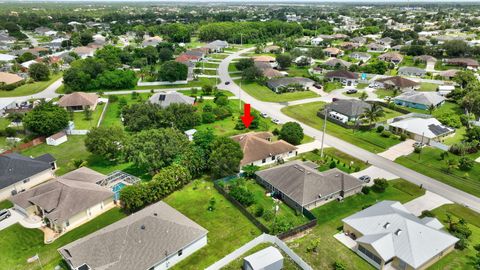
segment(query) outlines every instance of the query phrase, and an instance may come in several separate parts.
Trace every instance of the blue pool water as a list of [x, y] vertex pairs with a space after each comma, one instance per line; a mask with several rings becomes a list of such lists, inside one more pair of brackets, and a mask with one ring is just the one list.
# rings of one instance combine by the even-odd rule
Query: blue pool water
[[118, 200], [120, 195], [120, 191], [124, 186], [125, 188], [126, 184], [122, 182], [120, 182], [116, 184], [112, 187], [112, 191], [114, 192], [114, 200]]

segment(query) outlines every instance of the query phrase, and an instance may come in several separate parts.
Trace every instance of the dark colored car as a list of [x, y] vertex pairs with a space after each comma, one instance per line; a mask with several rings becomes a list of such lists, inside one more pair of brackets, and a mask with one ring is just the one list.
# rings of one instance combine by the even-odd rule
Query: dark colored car
[[224, 83], [226, 84], [224, 85], [229, 85], [231, 83], [228, 81]]
[[345, 92], [348, 94], [353, 94], [357, 93], [357, 90], [355, 89], [349, 89]]

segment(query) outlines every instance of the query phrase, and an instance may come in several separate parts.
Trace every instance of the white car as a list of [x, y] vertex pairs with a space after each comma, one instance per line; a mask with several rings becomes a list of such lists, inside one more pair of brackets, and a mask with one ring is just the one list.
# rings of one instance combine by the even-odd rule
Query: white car
[[276, 119], [273, 119], [270, 121], [276, 124], [280, 124], [280, 120]]
[[269, 115], [265, 113], [261, 113], [260, 116], [264, 118], [267, 118], [268, 116]]

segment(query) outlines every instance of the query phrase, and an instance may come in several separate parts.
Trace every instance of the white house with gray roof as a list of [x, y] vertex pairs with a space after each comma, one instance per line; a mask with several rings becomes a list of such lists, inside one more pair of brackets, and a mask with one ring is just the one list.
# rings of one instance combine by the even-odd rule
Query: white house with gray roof
[[357, 253], [361, 257], [378, 269], [423, 269], [427, 268], [454, 249], [454, 245], [459, 239], [442, 230], [443, 226], [436, 218], [427, 217], [419, 218], [408, 211], [400, 202], [392, 201], [382, 201], [342, 220], [344, 233], [354, 239], [356, 243], [354, 249]]
[[415, 67], [400, 67], [398, 70], [398, 74], [404, 76], [415, 76], [420, 77], [425, 75], [426, 73], [427, 72], [423, 69]]
[[160, 106], [164, 108], [169, 106], [170, 105], [175, 103], [180, 104], [184, 104], [193, 105], [195, 101], [195, 98], [187, 96], [183, 94], [178, 92], [173, 91], [171, 92], [160, 92], [156, 93], [149, 98], [150, 103], [159, 105]]
[[162, 270], [170, 268], [207, 244], [207, 230], [185, 216], [164, 202], [158, 202], [106, 227], [62, 247], [58, 251], [71, 268], [77, 270], [133, 270]]
[[446, 98], [440, 95], [436, 92], [429, 92], [409, 91], [411, 92], [406, 92], [394, 98], [395, 104], [402, 106], [425, 110], [429, 109], [430, 106], [439, 107], [444, 104]]
[[389, 128], [393, 133], [400, 134], [404, 133], [405, 134], [414, 140], [428, 144], [432, 141], [440, 141], [444, 138], [455, 133], [455, 129], [444, 125], [439, 122], [436, 118], [430, 117], [426, 118], [420, 117], [403, 117], [393, 119], [393, 122], [389, 124]]

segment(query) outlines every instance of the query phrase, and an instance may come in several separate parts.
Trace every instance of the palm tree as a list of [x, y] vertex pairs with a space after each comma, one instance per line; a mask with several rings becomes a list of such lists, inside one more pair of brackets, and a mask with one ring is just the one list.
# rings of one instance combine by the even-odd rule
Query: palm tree
[[368, 98], [368, 94], [364, 91], [360, 94], [359, 99], [363, 101], [364, 101]]
[[373, 103], [370, 107], [365, 109], [363, 114], [363, 118], [364, 117], [369, 120], [369, 123], [370, 125], [374, 122], [380, 117], [384, 115], [384, 112], [381, 106], [380, 107], [377, 103]]
[[431, 116], [434, 110], [435, 112], [436, 106], [432, 104], [431, 104], [428, 108], [429, 113]]

